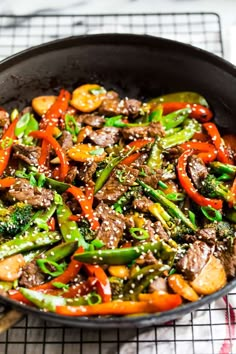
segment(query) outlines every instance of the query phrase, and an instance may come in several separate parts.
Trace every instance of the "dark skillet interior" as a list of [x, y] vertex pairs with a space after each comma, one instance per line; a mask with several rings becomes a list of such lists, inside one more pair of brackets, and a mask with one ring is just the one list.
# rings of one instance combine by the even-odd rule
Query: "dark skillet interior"
[[[236, 86], [236, 68], [220, 58], [191, 46], [168, 40], [147, 36], [108, 34], [67, 38], [33, 48], [2, 62], [0, 66], [0, 105], [9, 109], [17, 107], [22, 108], [29, 104], [32, 98], [39, 95], [57, 93], [60, 87], [71, 89], [85, 83], [98, 83], [103, 85], [108, 89], [115, 89], [123, 96], [142, 99], [156, 97], [163, 93], [179, 91], [196, 91], [205, 96], [215, 113], [215, 121], [221, 127], [231, 132], [236, 130], [235, 122], [236, 102], [235, 98]], [[125, 327], [141, 327], [159, 324], [178, 318], [191, 311], [224, 295], [236, 285], [236, 278], [221, 290], [194, 303], [187, 304], [177, 309], [158, 315], [152, 315], [135, 317], [109, 318], [72, 318], [44, 312], [21, 305], [0, 296], [3, 303], [16, 307], [26, 312], [38, 313], [45, 319], [57, 321], [69, 325], [100, 328]]]

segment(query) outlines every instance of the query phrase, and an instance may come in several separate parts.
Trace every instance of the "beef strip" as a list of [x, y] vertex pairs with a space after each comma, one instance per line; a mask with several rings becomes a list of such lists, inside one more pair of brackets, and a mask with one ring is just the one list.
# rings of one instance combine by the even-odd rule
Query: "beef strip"
[[165, 278], [166, 279], [159, 277], [158, 278], [154, 280], [154, 281], [150, 283], [148, 291], [150, 293], [152, 293], [156, 291], [159, 292], [168, 293], [167, 279]]
[[10, 123], [10, 120], [9, 115], [5, 110], [0, 108], [0, 127], [3, 128], [8, 127]]
[[93, 131], [91, 131], [88, 136], [89, 140], [96, 145], [103, 147], [106, 147], [111, 146], [115, 144], [119, 141], [120, 137], [120, 129], [115, 127], [106, 127]]
[[78, 167], [78, 178], [85, 183], [87, 183], [91, 182], [93, 175], [95, 172], [97, 168], [97, 163], [95, 162], [93, 162], [89, 161], [91, 162], [86, 162], [82, 164]]
[[103, 101], [99, 108], [99, 113], [103, 115], [110, 116], [120, 115], [131, 116], [136, 117], [139, 113], [142, 103], [139, 101], [135, 99], [131, 99], [127, 98], [120, 100], [118, 94], [112, 91], [111, 91], [106, 94], [106, 98]]
[[106, 204], [102, 202], [97, 206], [96, 211], [98, 218], [103, 221], [102, 222], [97, 234], [96, 239], [102, 240], [101, 241], [105, 244], [103, 248], [117, 248], [118, 245], [120, 240], [122, 239], [123, 233], [126, 227], [124, 216], [121, 214], [117, 213]]
[[196, 233], [196, 237], [200, 240], [207, 243], [207, 244], [211, 246], [215, 245], [216, 239], [216, 229], [214, 228], [203, 228], [205, 229], [198, 230]]
[[60, 136], [59, 141], [58, 141], [64, 151], [67, 152], [73, 145], [72, 135], [67, 131], [65, 129], [63, 132], [62, 130], [62, 135]]
[[177, 262], [176, 266], [177, 270], [184, 274], [188, 280], [193, 280], [200, 272], [206, 264], [208, 262], [209, 258], [212, 253], [212, 248], [211, 248], [205, 243], [201, 241], [196, 241], [192, 244], [191, 244], [188, 250], [184, 256]]
[[231, 247], [228, 244], [228, 248], [224, 242], [218, 242], [217, 245], [216, 257], [220, 259], [225, 269], [226, 274], [228, 279], [234, 278], [236, 275], [236, 238], [234, 238], [233, 243]]
[[192, 156], [190, 156], [188, 160], [188, 171], [194, 184], [196, 188], [200, 188], [201, 186], [201, 181], [206, 178], [207, 174], [208, 176], [208, 172], [207, 168], [201, 158], [198, 157], [194, 155]]
[[78, 171], [77, 166], [71, 166], [69, 170], [66, 177], [65, 178], [65, 182], [71, 184], [73, 183], [78, 173]]
[[21, 160], [30, 165], [38, 165], [38, 160], [41, 154], [41, 148], [37, 146], [28, 146], [20, 144], [14, 144], [13, 147], [14, 154], [12, 155], [16, 158]]
[[105, 121], [104, 117], [99, 115], [93, 114], [83, 114], [78, 117], [79, 121], [80, 121], [87, 125], [91, 126], [95, 128], [102, 128], [105, 122]]
[[169, 239], [169, 235], [167, 233], [164, 229], [160, 221], [156, 221], [153, 225], [155, 232], [160, 239], [167, 240]]
[[165, 135], [165, 132], [162, 125], [158, 122], [152, 122], [147, 126], [143, 127], [141, 126], [125, 128], [122, 129], [121, 132], [125, 140], [134, 140], [139, 139], [150, 138], [148, 137], [154, 138], [157, 136], [161, 136], [161, 137]]
[[119, 166], [113, 170], [113, 171], [107, 182], [105, 184], [96, 194], [95, 196], [97, 200], [101, 201], [102, 200], [108, 204], [113, 204], [127, 191], [130, 186], [132, 186], [136, 179], [138, 175], [139, 171], [130, 167], [123, 165], [124, 166]]
[[150, 251], [143, 256], [140, 256], [140, 257], [136, 259], [135, 263], [142, 266], [147, 265], [157, 264], [159, 263], [157, 259], [155, 257], [151, 251]]
[[41, 272], [41, 271], [36, 262], [36, 260], [34, 260], [24, 266], [22, 270], [22, 274], [19, 280], [19, 285], [23, 287], [30, 288], [34, 286], [40, 285], [40, 284], [44, 283], [45, 279], [45, 274]]
[[151, 200], [144, 196], [143, 196], [138, 199], [135, 199], [132, 204], [134, 209], [141, 212], [146, 213], [150, 212], [149, 211], [149, 207], [154, 203]]
[[163, 172], [161, 169], [155, 170], [151, 169], [148, 165], [140, 165], [139, 168], [139, 173], [138, 178], [148, 185], [155, 189], [156, 189], [159, 181], [161, 180]]
[[24, 179], [16, 178], [16, 181], [13, 186], [12, 185], [4, 197], [6, 197], [8, 201], [18, 201], [27, 203], [31, 205], [36, 208], [45, 208], [50, 207], [52, 202], [54, 198], [54, 194], [53, 191], [45, 188], [39, 188], [31, 185], [28, 180]]
[[173, 160], [178, 159], [183, 152], [184, 151], [183, 148], [182, 148], [178, 146], [173, 146], [175, 147], [172, 147], [166, 150], [166, 154], [168, 155], [168, 160]]

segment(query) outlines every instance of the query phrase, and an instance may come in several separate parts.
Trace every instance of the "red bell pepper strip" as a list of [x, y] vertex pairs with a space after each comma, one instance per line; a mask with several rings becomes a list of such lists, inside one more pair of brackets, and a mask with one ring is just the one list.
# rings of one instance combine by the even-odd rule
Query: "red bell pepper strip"
[[76, 199], [79, 203], [81, 207], [83, 214], [87, 219], [90, 223], [91, 229], [93, 230], [97, 230], [100, 226], [98, 219], [95, 215], [91, 205], [91, 201], [88, 200], [81, 189], [79, 187], [71, 186], [71, 187], [67, 189], [67, 192], [71, 193]]
[[230, 195], [232, 195], [232, 197], [229, 203], [228, 204], [231, 209], [236, 203], [236, 177], [235, 177], [232, 185], [230, 191]]
[[45, 130], [48, 126], [52, 126], [54, 127], [58, 125], [58, 119], [67, 111], [69, 103], [70, 97], [71, 99], [71, 94], [67, 91], [63, 89], [62, 89], [59, 94], [54, 104], [51, 106], [43, 117], [40, 123], [40, 129], [41, 129]]
[[207, 134], [200, 132], [195, 132], [192, 138], [193, 140], [197, 140], [202, 142], [206, 142], [210, 140], [210, 138]]
[[214, 161], [217, 155], [217, 151], [215, 148], [215, 146], [206, 142], [193, 142], [191, 141], [178, 145], [185, 150], [190, 149], [196, 150], [196, 154], [206, 163], [208, 163]]
[[88, 280], [84, 281], [81, 283], [74, 285], [71, 286], [68, 291], [64, 292], [61, 296], [67, 298], [73, 298], [82, 296], [86, 295], [92, 291], [96, 285], [97, 279], [93, 278], [94, 277], [89, 277]]
[[218, 129], [215, 124], [211, 122], [212, 123], [207, 123], [203, 124], [203, 126], [206, 130], [207, 132], [210, 136], [212, 140], [212, 142], [216, 148], [218, 152], [217, 154], [217, 158], [220, 162], [228, 164], [233, 164], [233, 160], [229, 157], [229, 154], [225, 145], [224, 141], [221, 137], [219, 132]]
[[194, 118], [202, 123], [208, 122], [212, 119], [213, 115], [212, 111], [208, 108], [199, 104], [193, 104], [182, 102], [162, 102], [161, 105], [163, 109], [163, 115], [166, 115], [172, 112], [182, 109], [186, 108], [190, 108], [191, 110], [189, 117]]
[[53, 136], [46, 133], [47, 132], [39, 131], [34, 131], [29, 134], [29, 135], [35, 138], [42, 139], [43, 139], [49, 143], [54, 149], [56, 153], [60, 160], [60, 179], [63, 180], [64, 180], [67, 175], [69, 168], [69, 167], [66, 155], [62, 149], [60, 145], [57, 141]]
[[86, 262], [83, 266], [89, 274], [91, 276], [97, 279], [97, 281], [96, 285], [98, 294], [102, 297], [103, 302], [110, 302], [112, 297], [111, 294], [111, 289], [109, 280], [106, 274], [102, 268], [100, 266], [96, 265], [86, 264]]
[[188, 157], [192, 155], [195, 152], [192, 150], [186, 150], [186, 151], [182, 153], [178, 160], [177, 166], [177, 170], [179, 181], [182, 187], [186, 192], [191, 199], [196, 203], [201, 206], [210, 206], [217, 210], [222, 209], [223, 204], [222, 200], [215, 199], [211, 199], [207, 198], [200, 194], [196, 188], [194, 186], [190, 178], [188, 177], [187, 172], [187, 161]]
[[2, 175], [6, 168], [8, 164], [12, 148], [12, 144], [14, 139], [16, 138], [15, 134], [15, 130], [17, 122], [18, 122], [18, 118], [16, 118], [10, 125], [6, 130], [3, 135], [1, 139], [0, 148], [0, 176]]
[[161, 294], [156, 296], [155, 301], [116, 301], [89, 306], [56, 306], [56, 313], [69, 316], [83, 316], [106, 315], [126, 315], [142, 313], [153, 313], [171, 310], [172, 309], [182, 304], [182, 298], [177, 294]]
[[131, 148], [140, 149], [147, 145], [148, 144], [153, 143], [154, 141], [154, 139], [152, 138], [148, 139], [138, 139], [133, 141], [129, 143], [126, 147]]
[[7, 177], [3, 179], [0, 179], [0, 188], [7, 188], [14, 184], [16, 180], [15, 178], [11, 177]]
[[128, 156], [123, 160], [122, 160], [120, 164], [125, 165], [129, 165], [137, 160], [141, 155], [142, 154], [138, 152], [133, 154], [129, 156]]
[[55, 231], [56, 221], [55, 223], [55, 218], [53, 217], [51, 217], [47, 223], [48, 227], [49, 225], [49, 230], [51, 231]]

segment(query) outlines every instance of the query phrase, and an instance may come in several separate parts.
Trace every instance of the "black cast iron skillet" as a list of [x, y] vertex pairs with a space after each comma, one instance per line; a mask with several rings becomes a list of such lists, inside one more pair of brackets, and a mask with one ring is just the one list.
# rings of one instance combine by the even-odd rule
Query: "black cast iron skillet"
[[[29, 104], [32, 98], [39, 95], [57, 93], [60, 87], [72, 89], [89, 82], [102, 84], [108, 89], [117, 90], [121, 95], [142, 99], [156, 97], [164, 93], [179, 91], [195, 91], [201, 93], [208, 101], [214, 110], [216, 123], [225, 130], [236, 131], [235, 123], [236, 115], [236, 68], [222, 59], [209, 53], [191, 46], [168, 40], [147, 36], [112, 34], [73, 37], [56, 41], [27, 50], [4, 61], [0, 65], [0, 105], [10, 110], [16, 107], [22, 108]], [[62, 316], [52, 313], [47, 313], [19, 304], [0, 295], [0, 301], [8, 307], [12, 307], [26, 313], [32, 313], [45, 319], [59, 322], [68, 325], [99, 328], [108, 328], [143, 327], [166, 322], [180, 317], [228, 293], [236, 284], [236, 278], [227, 284], [223, 289], [194, 303], [189, 303], [178, 308], [161, 314], [131, 317], [77, 318]]]

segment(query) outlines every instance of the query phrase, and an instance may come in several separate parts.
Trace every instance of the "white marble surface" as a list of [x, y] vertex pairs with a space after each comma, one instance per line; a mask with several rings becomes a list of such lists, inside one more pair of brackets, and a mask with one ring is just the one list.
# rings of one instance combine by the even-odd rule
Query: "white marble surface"
[[54, 1], [42, 0], [22, 0], [18, 1], [14, 0], [1, 0], [0, 5], [0, 13], [17, 14], [28, 14], [35, 13], [44, 14], [46, 13], [73, 14], [125, 13], [156, 12], [182, 12], [207, 11], [216, 12], [221, 16], [225, 53], [225, 57], [236, 64], [236, 0], [152, 0], [68, 0], [58, 0]]

